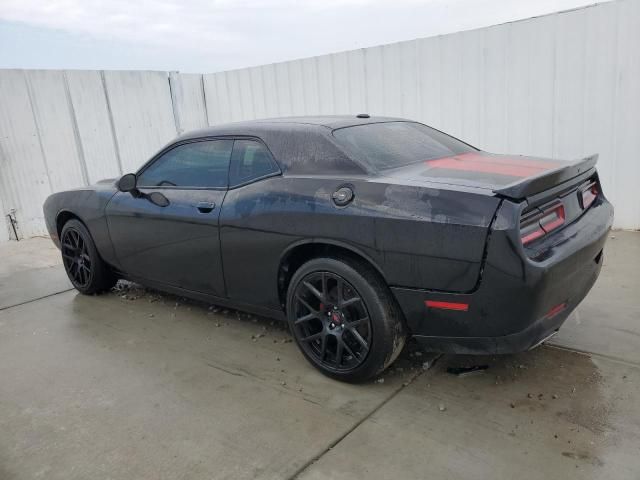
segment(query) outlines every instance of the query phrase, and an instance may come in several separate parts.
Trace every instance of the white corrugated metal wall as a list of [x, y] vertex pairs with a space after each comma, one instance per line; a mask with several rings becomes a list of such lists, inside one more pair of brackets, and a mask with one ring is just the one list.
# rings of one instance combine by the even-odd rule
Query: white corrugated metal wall
[[20, 232], [25, 237], [46, 234], [41, 206], [49, 193], [88, 184], [134, 170], [180, 131], [207, 126], [202, 75], [159, 72], [0, 70], [0, 205], [4, 217], [0, 231], [0, 242], [11, 236], [6, 218], [9, 209], [15, 208]]
[[477, 30], [232, 71], [204, 75], [157, 72], [0, 71], [0, 208], [16, 208], [20, 229], [26, 236], [44, 233], [41, 209], [43, 199], [52, 192], [133, 170], [179, 132], [218, 123], [264, 117], [307, 114], [368, 113], [413, 118], [453, 134], [485, 150], [564, 158], [574, 158], [600, 152], [600, 171], [606, 192], [616, 207], [616, 227], [640, 229], [640, 202], [635, 194], [640, 182], [640, 135], [636, 134], [640, 123], [640, 0], [620, 0], [580, 9]]

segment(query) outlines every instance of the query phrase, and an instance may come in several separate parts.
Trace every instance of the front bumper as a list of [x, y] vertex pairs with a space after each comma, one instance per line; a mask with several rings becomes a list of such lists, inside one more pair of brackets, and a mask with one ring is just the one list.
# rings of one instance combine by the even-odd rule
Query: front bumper
[[[474, 354], [499, 354], [525, 351], [537, 345], [556, 331], [587, 294], [595, 282], [601, 270], [604, 246], [613, 218], [613, 208], [602, 196], [584, 215], [555, 234], [537, 244], [534, 251], [523, 249], [518, 230], [508, 219], [516, 217], [517, 205], [505, 200], [497, 218], [489, 241], [484, 269], [479, 283], [473, 292], [460, 294], [401, 288], [392, 288], [413, 335], [426, 350], [445, 353]], [[467, 309], [452, 310], [426, 307], [426, 301], [445, 302], [468, 306]]]
[[53, 204], [53, 194], [44, 201], [43, 210], [45, 222], [46, 227], [50, 237], [55, 245], [60, 249], [60, 241], [58, 235], [56, 224], [56, 220], [57, 212]]

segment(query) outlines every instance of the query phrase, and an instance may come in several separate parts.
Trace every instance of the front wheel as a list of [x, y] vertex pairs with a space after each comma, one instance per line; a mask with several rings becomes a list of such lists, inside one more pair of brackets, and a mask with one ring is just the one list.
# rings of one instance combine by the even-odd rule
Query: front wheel
[[83, 294], [95, 294], [109, 289], [115, 285], [117, 279], [100, 257], [88, 229], [78, 220], [71, 218], [63, 227], [60, 237], [63, 262], [67, 275], [74, 287]]
[[404, 345], [406, 336], [401, 313], [389, 289], [377, 272], [364, 262], [348, 258], [315, 258], [302, 265], [292, 277], [287, 294], [287, 315], [289, 325], [297, 344], [308, 361], [324, 374], [336, 379], [349, 382], [358, 382], [370, 379], [379, 374], [397, 358]]

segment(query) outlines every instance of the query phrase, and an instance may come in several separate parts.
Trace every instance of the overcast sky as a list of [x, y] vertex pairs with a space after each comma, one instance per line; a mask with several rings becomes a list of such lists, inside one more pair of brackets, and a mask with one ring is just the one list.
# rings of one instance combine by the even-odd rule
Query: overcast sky
[[580, 0], [305, 0], [0, 0], [0, 68], [129, 69], [174, 70], [186, 72], [211, 72], [300, 58], [492, 25], [594, 3]]

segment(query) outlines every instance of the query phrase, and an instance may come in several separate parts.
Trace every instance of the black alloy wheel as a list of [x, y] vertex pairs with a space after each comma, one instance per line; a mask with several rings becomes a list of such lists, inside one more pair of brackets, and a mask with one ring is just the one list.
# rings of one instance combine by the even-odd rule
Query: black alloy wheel
[[86, 288], [90, 283], [92, 276], [92, 264], [87, 245], [81, 234], [73, 228], [67, 228], [61, 240], [61, 248], [64, 266], [73, 284], [78, 288]]
[[325, 375], [342, 381], [359, 382], [371, 379], [380, 373], [396, 359], [404, 346], [406, 335], [403, 316], [390, 290], [379, 273], [361, 259], [340, 256], [312, 258], [295, 271], [288, 285], [286, 309], [288, 324], [297, 344], [308, 361]]
[[64, 224], [60, 236], [60, 246], [63, 262], [68, 278], [76, 289], [84, 294], [93, 294], [108, 290], [116, 284], [117, 278], [100, 256], [89, 232], [83, 223], [76, 219], [71, 219]]
[[295, 333], [307, 355], [313, 357], [317, 363], [329, 369], [340, 371], [352, 370], [362, 364], [369, 353], [372, 330], [369, 315], [363, 300], [354, 287], [340, 275], [325, 271], [309, 273], [297, 286], [295, 292]]

